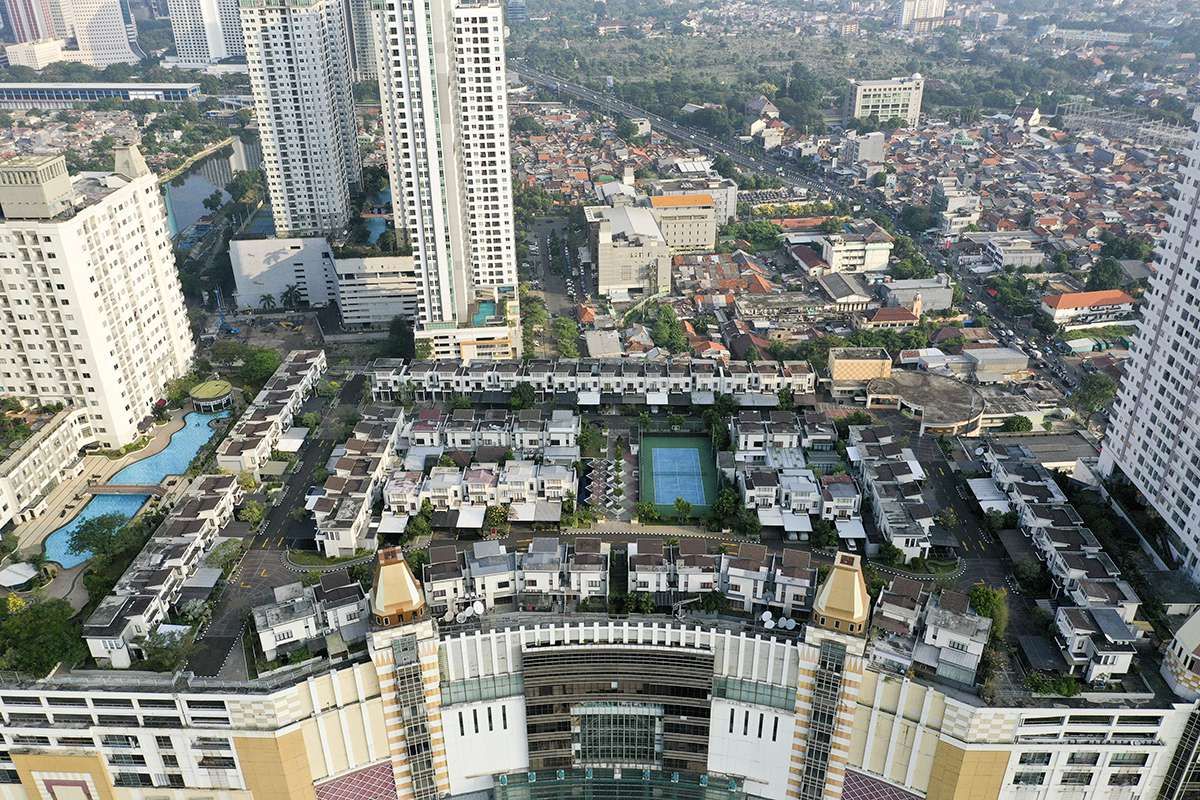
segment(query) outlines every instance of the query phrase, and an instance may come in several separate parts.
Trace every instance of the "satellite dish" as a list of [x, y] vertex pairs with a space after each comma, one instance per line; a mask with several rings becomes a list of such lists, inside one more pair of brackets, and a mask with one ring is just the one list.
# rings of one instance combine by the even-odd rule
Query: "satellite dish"
[[785, 629], [790, 631], [795, 629], [797, 626], [797, 622], [793, 619], [789, 618], [784, 620], [782, 624]]
[[455, 619], [455, 613], [452, 607], [448, 607], [446, 612], [441, 619], [446, 622], [449, 622]]
[[473, 613], [477, 615], [481, 615], [485, 612], [485, 607], [483, 603], [479, 601], [475, 601], [472, 606]]
[[772, 615], [770, 611], [765, 611], [761, 613], [760, 619], [764, 622], [770, 622], [772, 619]]
[[473, 614], [473, 610], [472, 606], [468, 605], [460, 612], [460, 616], [469, 619]]
[[460, 612], [456, 615], [456, 622], [460, 624], [465, 622], [467, 618], [466, 611]]
[[766, 620], [764, 627], [769, 630], [776, 628], [776, 623], [772, 620]]
[[985, 452], [985, 448], [981, 447], [979, 447], [975, 449], [974, 453], [977, 455], [983, 455]]

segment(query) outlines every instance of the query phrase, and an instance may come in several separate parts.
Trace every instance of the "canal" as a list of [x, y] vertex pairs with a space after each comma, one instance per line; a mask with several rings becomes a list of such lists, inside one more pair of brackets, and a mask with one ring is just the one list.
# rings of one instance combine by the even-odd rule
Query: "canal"
[[228, 200], [229, 196], [223, 189], [232, 179], [235, 173], [258, 169], [262, 160], [261, 148], [257, 140], [248, 142], [236, 137], [232, 145], [196, 163], [186, 172], [166, 184], [165, 197], [171, 231], [176, 234], [187, 229], [208, 213], [202, 202], [215, 191], [220, 191], [223, 199]]

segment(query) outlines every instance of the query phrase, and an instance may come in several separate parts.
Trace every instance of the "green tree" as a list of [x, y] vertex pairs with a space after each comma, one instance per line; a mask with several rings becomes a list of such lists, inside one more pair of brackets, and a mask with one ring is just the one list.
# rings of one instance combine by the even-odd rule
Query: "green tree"
[[719, 490], [715, 499], [710, 508], [710, 520], [713, 528], [720, 529], [731, 527], [741, 505], [740, 499], [736, 490], [728, 485]]
[[254, 500], [247, 500], [238, 511], [237, 515], [240, 520], [249, 524], [254, 527], [260, 525], [265, 518], [266, 514], [266, 508], [261, 502]]
[[280, 299], [284, 307], [294, 309], [300, 307], [303, 302], [300, 289], [298, 284], [289, 284], [281, 294]]
[[1024, 415], [1011, 415], [1005, 419], [1000, 428], [1000, 431], [1005, 433], [1020, 432], [1028, 432], [1033, 430], [1033, 423], [1031, 419]]
[[238, 372], [238, 377], [241, 382], [249, 386], [256, 387], [262, 386], [281, 364], [281, 357], [275, 350], [267, 348], [257, 348], [243, 357], [243, 363]]
[[958, 514], [953, 508], [948, 506], [937, 516], [937, 521], [940, 526], [949, 530], [953, 530], [958, 528], [961, 522]]
[[637, 136], [637, 127], [629, 118], [621, 118], [618, 122], [616, 128], [616, 134], [618, 138], [627, 141]]
[[215, 190], [201, 202], [203, 207], [209, 211], [214, 213], [220, 209], [224, 204], [223, 194], [218, 190]]
[[910, 204], [903, 207], [900, 216], [900, 223], [904, 228], [913, 233], [919, 234], [933, 227], [935, 222], [932, 212], [928, 206], [923, 206]]
[[506, 505], [493, 505], [486, 508], [484, 521], [484, 525], [489, 534], [499, 536], [507, 534], [510, 529], [509, 518], [509, 507]]
[[819, 518], [813, 521], [812, 530], [809, 539], [810, 544], [813, 548], [822, 549], [828, 549], [837, 547], [838, 543], [838, 539], [835, 525], [830, 521]]
[[685, 524], [691, 516], [692, 512], [692, 508], [691, 503], [681, 497], [677, 497], [674, 502], [675, 513], [677, 520], [680, 524]]
[[726, 601], [725, 596], [718, 591], [711, 591], [702, 595], [700, 603], [702, 610], [706, 613], [718, 613], [724, 609]]
[[511, 394], [509, 404], [511, 409], [516, 410], [520, 410], [527, 409], [533, 406], [536, 401], [536, 396], [534, 388], [528, 382], [522, 382], [515, 385]]
[[1104, 372], [1095, 372], [1087, 375], [1083, 378], [1072, 397], [1072, 401], [1076, 409], [1083, 414], [1089, 423], [1094, 415], [1109, 406], [1116, 394], [1117, 386], [1114, 380]]
[[794, 397], [792, 389], [789, 387], [783, 387], [778, 393], [779, 405], [782, 410], [789, 411], [794, 408]]
[[259, 308], [265, 311], [271, 311], [277, 308], [278, 304], [274, 295], [268, 293], [261, 295], [259, 302]]
[[316, 412], [306, 412], [300, 416], [299, 421], [301, 426], [309, 429], [313, 431], [317, 430], [321, 425], [322, 419], [321, 415]]
[[646, 501], [641, 501], [635, 504], [635, 512], [639, 522], [646, 524], [656, 522], [658, 519], [657, 509], [653, 503]]
[[1105, 256], [1100, 258], [1088, 273], [1085, 289], [1089, 291], [1110, 290], [1119, 288], [1124, 282], [1124, 273], [1117, 259]]
[[193, 632], [165, 633], [155, 631], [146, 636], [140, 643], [143, 654], [142, 668], [152, 671], [165, 672], [175, 672], [185, 664], [194, 650], [194, 636]]
[[58, 663], [70, 667], [87, 655], [87, 649], [72, 618], [75, 612], [65, 600], [54, 599], [26, 604], [14, 613], [6, 610], [0, 616], [0, 668], [43, 678]]
[[740, 535], [748, 537], [758, 536], [761, 531], [761, 523], [756, 513], [748, 508], [740, 508], [734, 520], [733, 530]]
[[1002, 588], [992, 588], [982, 583], [977, 583], [969, 590], [968, 595], [971, 607], [977, 614], [992, 619], [991, 640], [996, 641], [1001, 641], [1006, 633], [1009, 616], [1006, 590]]
[[598, 427], [592, 423], [583, 422], [581, 426], [580, 432], [577, 439], [581, 452], [586, 453], [599, 453], [603, 444], [603, 438]]
[[417, 360], [429, 360], [432, 356], [432, 342], [427, 339], [417, 340], [414, 346], [414, 358]]
[[122, 549], [122, 537], [128, 518], [116, 513], [110, 513], [84, 520], [71, 534], [68, 541], [68, 550], [77, 556], [88, 552], [101, 561], [107, 561], [117, 552]]
[[653, 598], [648, 592], [634, 592], [629, 595], [627, 601], [627, 608], [631, 613], [644, 614], [650, 614], [654, 612], [655, 608]]
[[905, 564], [904, 552], [890, 542], [885, 542], [880, 546], [878, 560], [882, 563], [894, 566]]

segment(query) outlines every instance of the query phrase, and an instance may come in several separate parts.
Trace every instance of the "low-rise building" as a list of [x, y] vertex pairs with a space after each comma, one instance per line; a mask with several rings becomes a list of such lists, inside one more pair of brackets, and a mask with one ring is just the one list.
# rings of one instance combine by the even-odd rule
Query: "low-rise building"
[[311, 395], [327, 366], [324, 350], [297, 350], [289, 353], [282, 363], [249, 405], [216, 450], [216, 464], [221, 469], [235, 474], [246, 472], [258, 477], [263, 466], [269, 459], [285, 432], [289, 430], [304, 401]]
[[589, 228], [589, 238], [592, 262], [596, 265], [599, 294], [607, 296], [646, 296], [670, 291], [671, 249], [650, 209], [636, 206], [586, 206], [584, 212]]
[[939, 273], [931, 278], [885, 280], [873, 285], [885, 306], [914, 309], [919, 299], [921, 313], [946, 311], [954, 306], [954, 287], [950, 276], [945, 273]]
[[886, 271], [895, 239], [873, 220], [860, 219], [842, 223], [840, 230], [822, 235], [819, 240], [821, 247], [821, 256], [831, 272], [881, 272]]
[[1070, 328], [1119, 322], [1127, 320], [1133, 315], [1134, 299], [1122, 290], [1100, 290], [1096, 291], [1076, 292], [1048, 295], [1042, 297], [1041, 308], [1057, 324]]
[[737, 183], [727, 177], [711, 176], [659, 180], [648, 183], [647, 187], [651, 195], [671, 196], [704, 194], [712, 198], [717, 225], [736, 220], [737, 210]]
[[708, 194], [653, 195], [648, 200], [650, 209], [662, 235], [673, 255], [712, 252], [716, 246], [718, 225], [714, 199]]
[[[362, 641], [367, 636], [368, 603], [361, 585], [349, 577], [345, 570], [323, 572], [317, 585], [305, 586], [299, 582], [284, 585], [273, 589], [274, 603], [253, 607], [252, 616], [260, 647], [269, 661], [303, 647], [313, 650], [327, 650], [326, 637], [337, 635], [342, 645]], [[316, 648], [312, 643], [317, 639], [323, 640]]]
[[45, 512], [49, 493], [65, 479], [78, 475], [82, 465], [81, 450], [97, 441], [86, 408], [69, 407], [51, 414], [26, 412], [32, 432], [26, 439], [11, 444], [7, 451], [0, 452], [0, 530], [12, 523], [25, 522]]
[[991, 238], [987, 242], [983, 252], [984, 263], [992, 270], [1019, 269], [1040, 266], [1045, 260], [1045, 254], [1032, 240], [1023, 238]]
[[830, 390], [835, 399], [852, 397], [860, 395], [870, 381], [891, 376], [893, 363], [890, 355], [881, 348], [857, 347], [830, 348], [828, 356], [828, 366], [831, 385]]

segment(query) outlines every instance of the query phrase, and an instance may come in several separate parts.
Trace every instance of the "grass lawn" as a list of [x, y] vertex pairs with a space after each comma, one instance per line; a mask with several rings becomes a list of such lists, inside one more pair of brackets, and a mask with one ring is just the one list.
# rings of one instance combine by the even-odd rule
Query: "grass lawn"
[[329, 558], [309, 550], [294, 550], [288, 550], [288, 559], [297, 566], [310, 566], [314, 567], [331, 566], [360, 558], [368, 554], [365, 549], [359, 549], [352, 555]]

